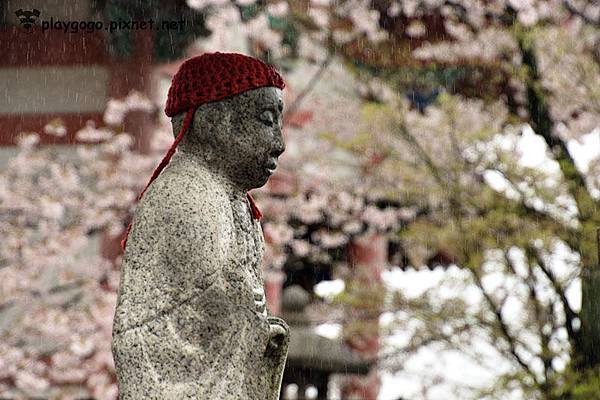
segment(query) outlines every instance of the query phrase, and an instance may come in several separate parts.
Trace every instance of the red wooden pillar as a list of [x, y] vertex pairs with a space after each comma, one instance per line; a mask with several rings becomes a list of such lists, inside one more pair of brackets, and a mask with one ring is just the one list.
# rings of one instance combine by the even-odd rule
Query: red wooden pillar
[[[267, 270], [264, 274], [266, 298], [268, 309], [275, 315], [280, 315], [281, 311], [281, 299], [283, 288], [283, 284], [287, 275], [282, 271], [276, 270]], [[272, 194], [289, 195], [295, 190], [297, 183], [293, 174], [287, 172], [279, 167], [277, 171], [269, 180], [266, 185], [268, 192]]]
[[265, 294], [267, 303], [267, 307], [272, 314], [276, 315], [280, 315], [281, 311], [281, 299], [282, 289], [283, 283], [285, 279], [285, 273], [281, 271], [275, 270], [268, 270], [264, 272], [265, 290]]
[[[154, 93], [153, 66], [154, 38], [152, 30], [139, 30], [133, 32], [134, 52], [131, 57], [124, 59], [116, 59], [111, 62], [110, 69], [109, 96], [113, 98], [124, 98], [133, 90], [137, 90], [152, 99]], [[135, 140], [134, 147], [136, 151], [147, 154], [150, 149], [151, 134], [154, 128], [154, 115], [141, 111], [132, 111], [126, 117], [124, 123], [125, 131], [131, 134]]]
[[111, 72], [109, 91], [110, 96], [117, 98], [127, 96], [132, 89], [147, 93], [151, 85], [151, 75], [153, 64], [153, 32], [150, 30], [137, 30], [132, 33], [134, 42], [134, 51], [131, 57], [113, 59], [110, 66]]
[[[383, 234], [372, 233], [355, 239], [348, 248], [348, 260], [352, 273], [351, 279], [355, 280], [366, 287], [371, 287], [375, 290], [381, 283], [381, 275], [387, 263], [388, 256], [387, 251], [387, 239]], [[341, 390], [343, 399], [350, 399], [359, 398], [363, 400], [376, 400], [379, 392], [380, 380], [376, 370], [372, 370], [367, 376], [352, 376], [346, 381]], [[380, 338], [378, 329], [379, 321], [379, 315], [371, 315], [360, 321], [375, 328], [361, 334], [355, 335], [347, 339], [346, 344], [358, 352], [367, 359], [376, 360], [380, 347]]]

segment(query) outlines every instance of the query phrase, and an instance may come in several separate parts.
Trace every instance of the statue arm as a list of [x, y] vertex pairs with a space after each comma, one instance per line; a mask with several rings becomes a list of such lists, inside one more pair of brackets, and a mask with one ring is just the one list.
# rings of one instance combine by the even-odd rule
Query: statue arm
[[[246, 378], [244, 369], [233, 370], [229, 367], [232, 363], [242, 365], [250, 359], [256, 360], [257, 373], [261, 371], [263, 383], [268, 386], [269, 400], [277, 398], [286, 357], [289, 338], [289, 330], [283, 321], [276, 317], [265, 318], [254, 311], [252, 294], [250, 290], [247, 306], [242, 299], [237, 289], [246, 287], [235, 282], [235, 270], [231, 270], [231, 255], [227, 253], [232, 244], [231, 217], [220, 208], [222, 201], [192, 195], [190, 200], [182, 201], [177, 197], [165, 218], [165, 232], [169, 238], [166, 242], [165, 253], [173, 273], [180, 277], [178, 290], [198, 293], [190, 303], [176, 307], [170, 319], [170, 332], [174, 333], [172, 344], [183, 352], [188, 350], [190, 359], [210, 360], [209, 365], [204, 365], [204, 370], [214, 371], [198, 380], [202, 388], [200, 393], [207, 398], [219, 398], [225, 387], [240, 387]], [[202, 368], [198, 365], [198, 376]]]
[[243, 365], [248, 350], [241, 345], [231, 344], [255, 340], [256, 321], [253, 314], [240, 307], [226, 279], [228, 255], [226, 251], [230, 246], [227, 224], [223, 219], [222, 210], [217, 209], [220, 203], [197, 194], [182, 192], [171, 195], [169, 209], [164, 214], [164, 224], [165, 246], [163, 250], [166, 269], [178, 298], [164, 322], [164, 334], [169, 338], [160, 344], [171, 348], [167, 353], [174, 361], [170, 370], [182, 370], [172, 376], [171, 381], [179, 381], [179, 376], [187, 377], [188, 382], [184, 385], [197, 398], [227, 398], [227, 390], [233, 390], [234, 397], [243, 398], [244, 387], [243, 369], [236, 370], [228, 367], [232, 364]]
[[182, 285], [179, 290], [205, 289], [209, 286], [222, 279], [222, 268], [228, 257], [229, 237], [226, 227], [226, 222], [213, 202], [200, 194], [181, 191], [170, 198], [170, 204], [163, 217], [165, 244], [163, 252], [169, 266], [169, 270]]

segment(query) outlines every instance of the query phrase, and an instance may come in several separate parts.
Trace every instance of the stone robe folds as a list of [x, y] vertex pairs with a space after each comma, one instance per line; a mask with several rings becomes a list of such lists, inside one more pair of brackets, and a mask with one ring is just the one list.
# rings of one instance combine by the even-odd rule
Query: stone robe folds
[[229, 399], [278, 400], [289, 336], [284, 321], [266, 314], [261, 263], [264, 250], [264, 241], [260, 224], [252, 218], [245, 194], [229, 190], [227, 183], [185, 154], [178, 152], [138, 204], [123, 263], [113, 335], [113, 349], [121, 399]]

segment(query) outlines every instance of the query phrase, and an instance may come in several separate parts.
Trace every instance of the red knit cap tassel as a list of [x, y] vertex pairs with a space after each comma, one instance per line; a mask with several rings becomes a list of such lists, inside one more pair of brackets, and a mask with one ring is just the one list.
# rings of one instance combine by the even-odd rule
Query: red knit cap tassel
[[[138, 201], [142, 198], [144, 194], [150, 185], [159, 175], [162, 171], [168, 164], [173, 155], [174, 154], [179, 143], [182, 139], [185, 133], [189, 127], [193, 119], [194, 114], [196, 110], [195, 108], [190, 108], [187, 112], [183, 125], [178, 135], [169, 149], [159, 164], [155, 169], [149, 181], [143, 190], [138, 197], [137, 200]], [[128, 236], [132, 226], [132, 222], [130, 222], [126, 231], [124, 237], [121, 242], [121, 247], [124, 252], [126, 245]]]
[[251, 210], [252, 215], [254, 219], [259, 220], [262, 218], [262, 214], [255, 202], [252, 196], [251, 196], [249, 192], [248, 191], [247, 196], [250, 204]]

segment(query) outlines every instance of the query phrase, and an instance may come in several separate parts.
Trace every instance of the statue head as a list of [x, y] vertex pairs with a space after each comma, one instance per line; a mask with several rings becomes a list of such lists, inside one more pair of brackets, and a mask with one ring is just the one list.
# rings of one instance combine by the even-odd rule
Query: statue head
[[[195, 111], [193, 119], [178, 147], [179, 151], [203, 161], [204, 165], [219, 174], [223, 175], [238, 187], [246, 191], [264, 185], [277, 166], [277, 160], [285, 148], [282, 132], [282, 117], [283, 105], [281, 89], [271, 86], [250, 90], [226, 99], [203, 104]], [[172, 118], [173, 132], [179, 132], [184, 124], [186, 113], [180, 113]]]
[[257, 59], [236, 53], [208, 53], [185, 61], [173, 79], [165, 111], [167, 115], [172, 117], [174, 132], [179, 132], [180, 151], [201, 159], [212, 169], [224, 175], [240, 188], [247, 190], [264, 185], [277, 165], [277, 158], [284, 150], [282, 131], [282, 90], [285, 85], [280, 75], [270, 66]]
[[[181, 151], [201, 160], [206, 167], [223, 176], [240, 189], [245, 191], [264, 185], [277, 165], [277, 158], [284, 150], [281, 128], [282, 122], [282, 102], [281, 91], [285, 86], [284, 81], [274, 68], [257, 59], [237, 53], [217, 53], [204, 53], [185, 61], [174, 76], [168, 95], [165, 113], [172, 118], [174, 132], [179, 132], [171, 147], [154, 172], [138, 199], [142, 197], [147, 189], [169, 162], [181, 142]], [[261, 214], [248, 193], [253, 217], [260, 220]], [[130, 224], [120, 245], [125, 250], [128, 234], [131, 228]]]

